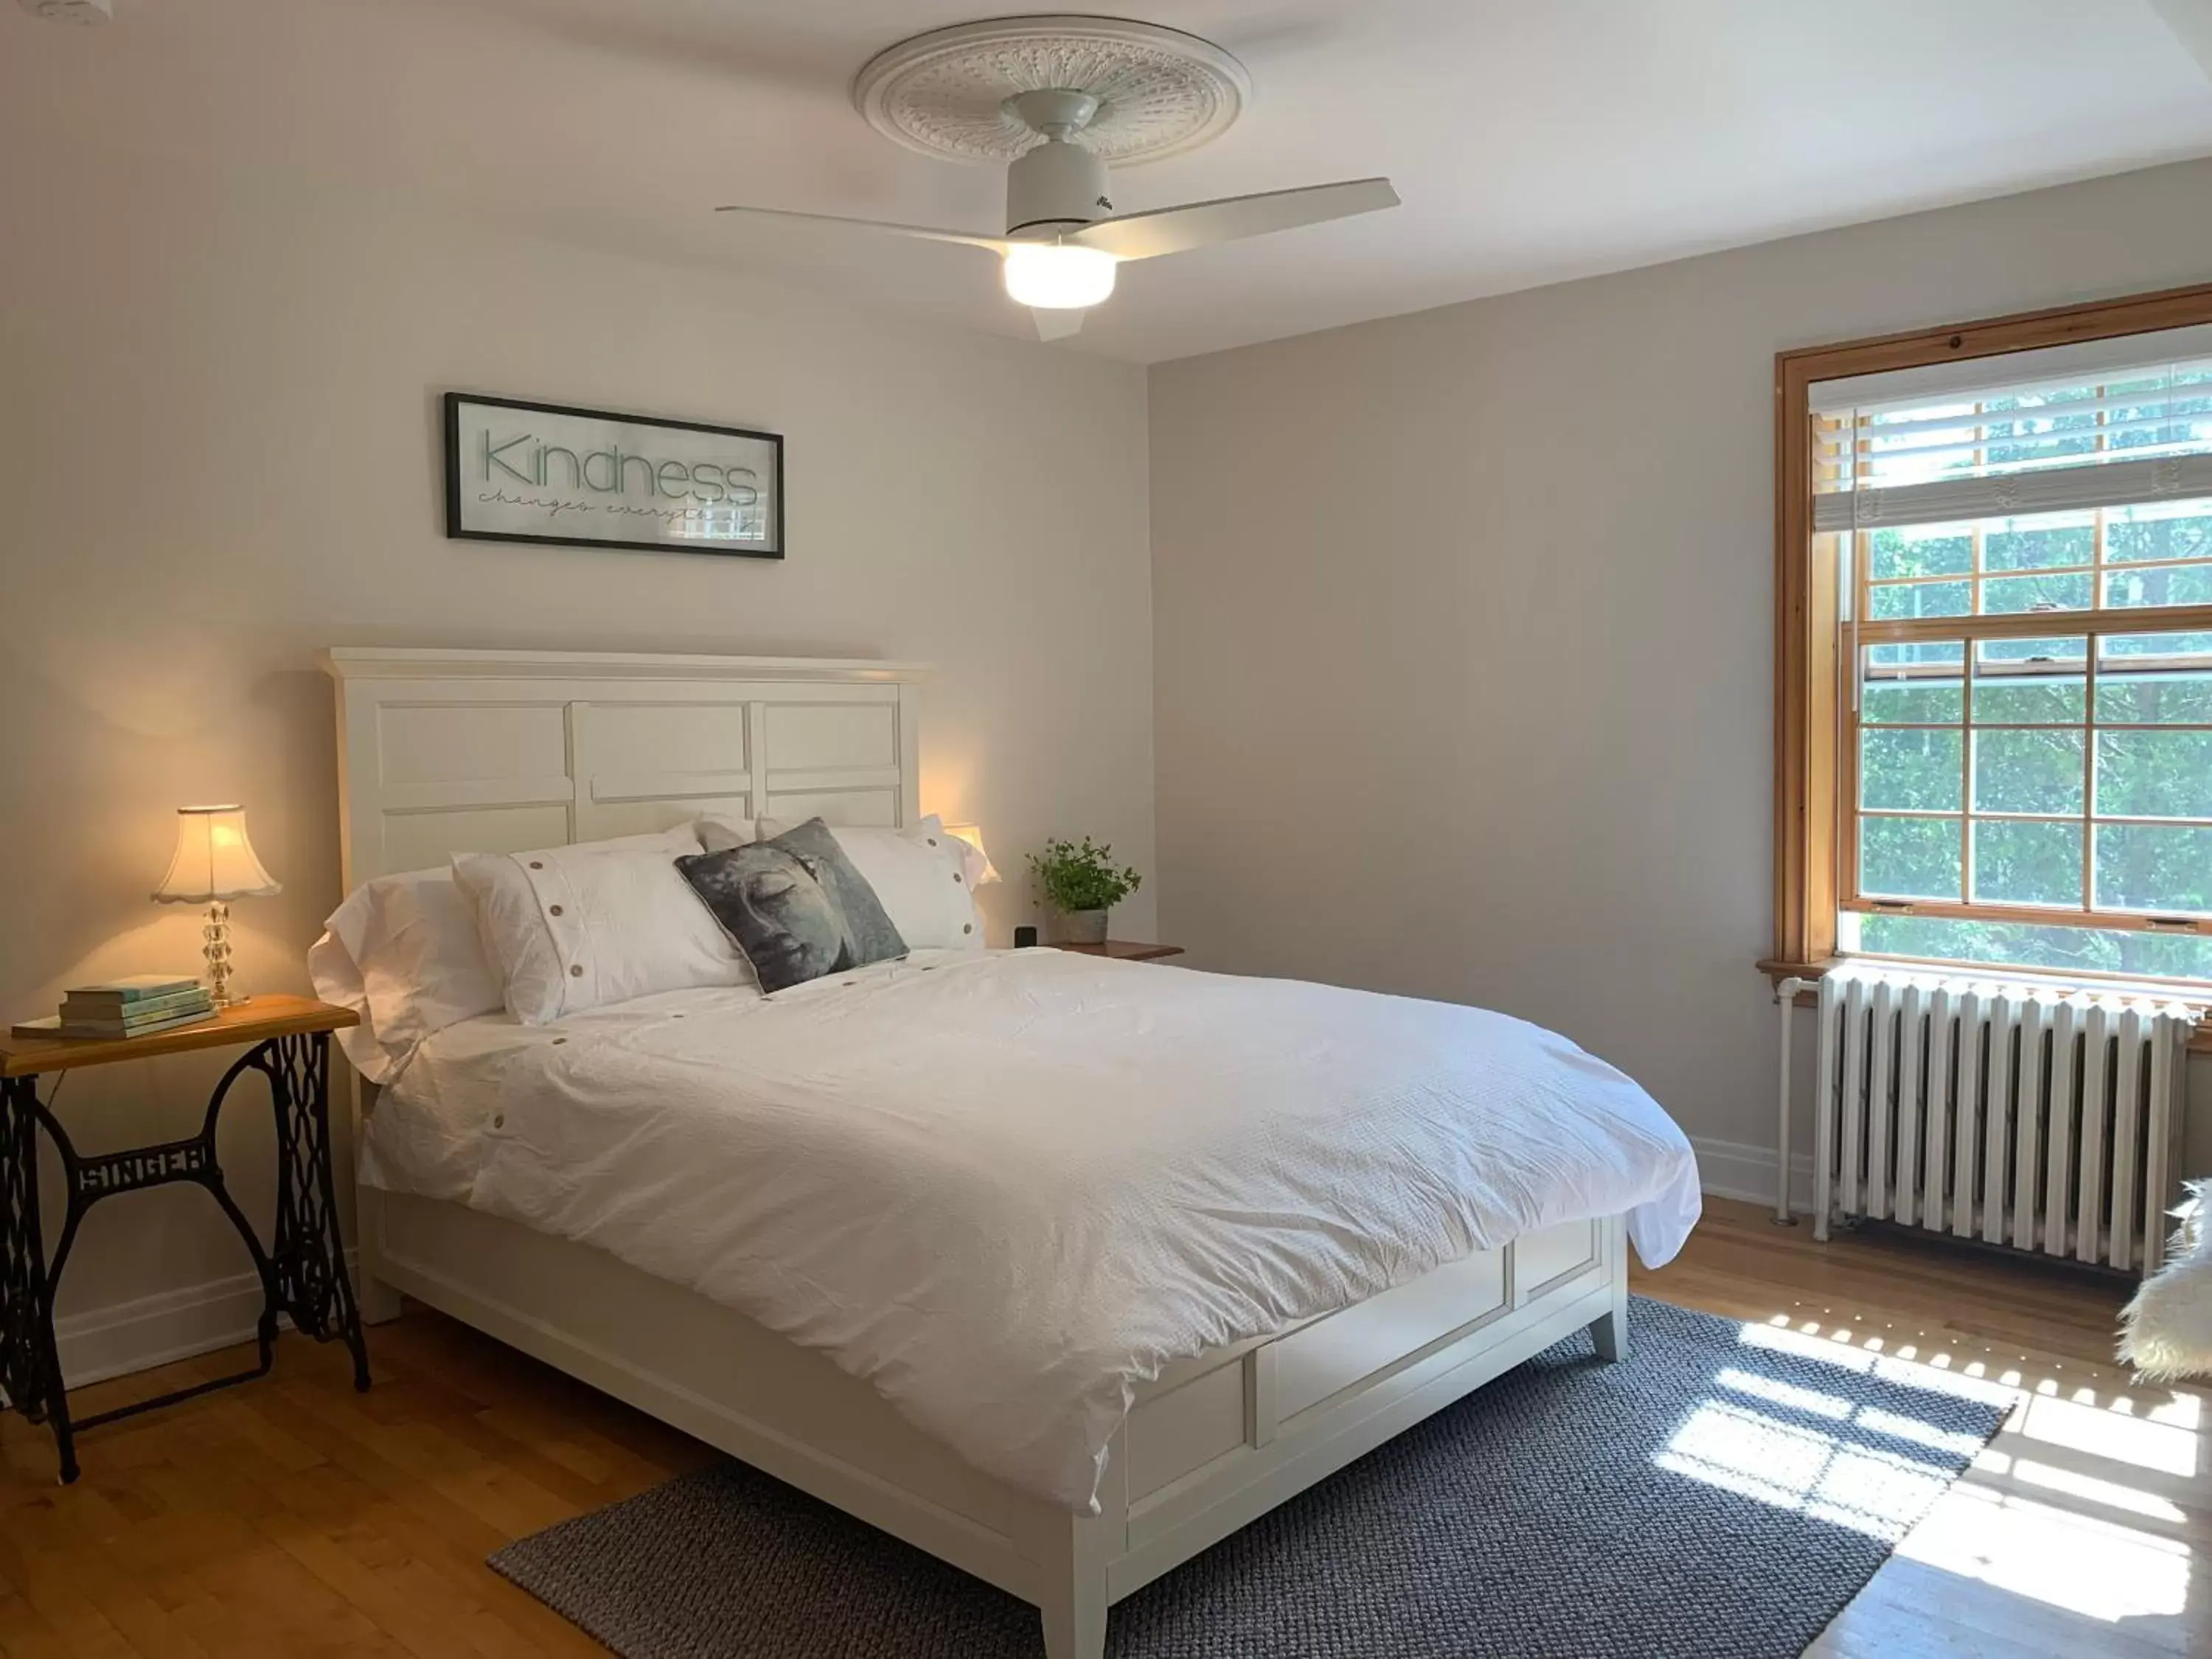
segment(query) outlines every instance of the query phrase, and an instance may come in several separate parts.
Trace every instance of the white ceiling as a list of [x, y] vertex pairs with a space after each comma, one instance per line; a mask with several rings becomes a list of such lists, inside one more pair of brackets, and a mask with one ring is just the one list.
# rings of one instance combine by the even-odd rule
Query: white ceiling
[[[1114, 3], [1220, 42], [1245, 59], [1256, 86], [1253, 106], [1234, 130], [1206, 149], [1116, 175], [1124, 210], [1376, 173], [1391, 176], [1406, 201], [1396, 211], [1125, 269], [1119, 293], [1066, 349], [1156, 361], [1694, 252], [2212, 152], [2212, 0], [1176, 0]], [[160, 150], [222, 169], [283, 170], [337, 187], [409, 192], [542, 227], [566, 238], [759, 272], [965, 326], [1025, 334], [988, 254], [841, 232], [744, 225], [711, 213], [723, 201], [996, 230], [1003, 207], [1000, 174], [912, 155], [872, 134], [848, 103], [850, 77], [873, 52], [908, 33], [1013, 8], [998, 0], [119, 0], [112, 26], [78, 31], [0, 12], [0, 108], [49, 137]]]

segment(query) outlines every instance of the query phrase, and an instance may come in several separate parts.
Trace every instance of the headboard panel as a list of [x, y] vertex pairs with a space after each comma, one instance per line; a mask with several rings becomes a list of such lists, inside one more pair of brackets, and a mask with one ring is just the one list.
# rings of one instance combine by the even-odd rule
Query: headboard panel
[[343, 647], [325, 653], [337, 684], [343, 880], [347, 890], [380, 875], [442, 864], [456, 852], [519, 850], [665, 828], [706, 812], [897, 826], [918, 818], [918, 665], [824, 659]]

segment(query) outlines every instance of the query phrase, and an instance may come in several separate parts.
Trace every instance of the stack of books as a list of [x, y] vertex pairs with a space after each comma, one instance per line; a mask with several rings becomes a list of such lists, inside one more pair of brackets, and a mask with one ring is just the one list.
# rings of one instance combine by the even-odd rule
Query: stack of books
[[152, 974], [133, 975], [67, 989], [58, 1017], [15, 1027], [15, 1035], [53, 1035], [72, 1039], [109, 1040], [154, 1034], [210, 1018], [216, 1014], [207, 988], [191, 975]]

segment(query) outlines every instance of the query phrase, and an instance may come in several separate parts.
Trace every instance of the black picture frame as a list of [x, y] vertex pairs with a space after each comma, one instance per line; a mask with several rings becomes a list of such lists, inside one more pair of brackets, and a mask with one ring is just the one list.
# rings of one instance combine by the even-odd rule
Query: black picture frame
[[[784, 492], [784, 441], [781, 434], [736, 427], [459, 392], [447, 392], [442, 395], [446, 535], [452, 539], [542, 544], [781, 561], [787, 552]], [[461, 469], [461, 412], [465, 405], [517, 410], [644, 428], [738, 438], [769, 446], [773, 458], [769, 505], [770, 546], [748, 546], [670, 539], [649, 541], [605, 537], [586, 537], [471, 527], [465, 522]]]

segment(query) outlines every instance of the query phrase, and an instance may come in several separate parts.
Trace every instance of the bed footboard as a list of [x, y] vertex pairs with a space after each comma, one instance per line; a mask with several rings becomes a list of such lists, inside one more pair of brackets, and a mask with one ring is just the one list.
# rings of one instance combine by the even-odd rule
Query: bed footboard
[[1420, 1279], [1267, 1341], [1206, 1356], [1173, 1369], [1140, 1395], [1106, 1474], [1124, 1523], [1108, 1568], [1111, 1599], [1118, 1600], [1340, 1468], [1579, 1328], [1589, 1328], [1606, 1358], [1626, 1352], [1626, 1280], [1623, 1224], [1616, 1217], [1554, 1226], [1436, 1271]]
[[908, 1425], [864, 1383], [737, 1315], [596, 1251], [452, 1203], [362, 1190], [362, 1278], [419, 1298], [1040, 1607], [1049, 1659], [1102, 1659], [1109, 1606], [1357, 1458], [1579, 1328], [1589, 1328], [1605, 1358], [1627, 1353], [1625, 1230], [1618, 1216], [1547, 1228], [1271, 1339], [1221, 1349], [1174, 1367], [1143, 1390], [1109, 1450], [1097, 1516], [1078, 1517], [992, 1481]]

